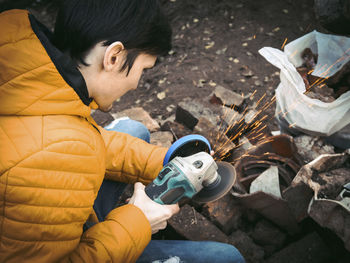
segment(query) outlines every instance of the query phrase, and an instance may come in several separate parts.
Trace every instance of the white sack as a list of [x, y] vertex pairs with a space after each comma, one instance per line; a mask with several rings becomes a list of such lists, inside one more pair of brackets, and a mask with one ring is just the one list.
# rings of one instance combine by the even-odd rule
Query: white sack
[[330, 103], [323, 102], [319, 100], [310, 98], [304, 93], [306, 89], [302, 78], [295, 68], [302, 65], [301, 54], [305, 48], [310, 48], [312, 52], [318, 54], [318, 62], [312, 75], [323, 77], [330, 77], [340, 70], [350, 59], [350, 38], [324, 34], [314, 31], [292, 42], [285, 46], [285, 51], [269, 47], [265, 47], [259, 50], [259, 53], [272, 64], [280, 69], [280, 83], [276, 90], [276, 115], [277, 119], [285, 119], [293, 128], [312, 135], [328, 136], [338, 131], [350, 123], [350, 91], [343, 94], [337, 99]]

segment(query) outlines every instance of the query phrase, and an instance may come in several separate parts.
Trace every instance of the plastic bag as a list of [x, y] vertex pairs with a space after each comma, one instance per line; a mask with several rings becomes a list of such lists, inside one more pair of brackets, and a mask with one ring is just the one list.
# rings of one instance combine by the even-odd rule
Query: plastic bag
[[259, 50], [259, 53], [272, 64], [280, 69], [280, 83], [276, 90], [276, 119], [283, 125], [295, 131], [300, 131], [307, 134], [319, 136], [329, 136], [337, 132], [350, 123], [350, 91], [343, 94], [333, 102], [328, 103], [315, 99], [310, 98], [304, 94], [306, 90], [304, 82], [296, 68], [302, 65], [302, 61], [301, 54], [305, 48], [310, 48], [312, 52], [318, 54], [318, 61], [316, 66], [312, 75], [323, 78], [332, 76], [342, 68], [346, 63], [350, 61], [350, 38], [324, 34], [314, 31], [292, 42], [285, 46], [284, 52], [275, 48], [265, 47]]

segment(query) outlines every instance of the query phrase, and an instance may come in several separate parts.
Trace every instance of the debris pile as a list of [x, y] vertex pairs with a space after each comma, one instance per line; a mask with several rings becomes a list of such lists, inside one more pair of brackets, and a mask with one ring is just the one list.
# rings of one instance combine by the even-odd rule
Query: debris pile
[[[227, 161], [234, 165], [238, 176], [237, 182], [229, 193], [219, 200], [202, 205], [190, 201], [182, 207], [179, 213], [169, 220], [168, 228], [155, 235], [154, 238], [167, 239], [209, 240], [223, 242], [235, 245], [249, 262], [343, 262], [350, 260], [350, 204], [348, 197], [341, 198], [340, 194], [344, 189], [344, 185], [350, 181], [350, 150], [339, 152], [339, 149], [327, 143], [323, 138], [303, 135], [294, 138], [285, 134], [273, 135], [264, 123], [264, 114], [251, 99], [251, 94], [244, 96], [218, 85], [207, 99], [185, 99], [177, 105], [176, 114], [161, 122], [156, 122], [141, 108], [135, 108], [113, 115], [96, 111], [92, 115], [98, 123], [105, 125], [114, 119], [125, 116], [142, 121], [151, 132], [152, 143], [168, 147], [178, 138], [194, 133], [203, 135], [209, 140], [215, 153], [214, 159]], [[132, 186], [123, 195], [121, 202], [131, 195]]]
[[333, 76], [329, 78], [316, 77], [312, 75], [313, 70], [314, 71], [317, 64], [318, 54], [313, 53], [310, 48], [305, 48], [301, 54], [303, 62], [302, 66], [296, 68], [299, 73], [302, 77], [305, 85], [305, 94], [309, 97], [313, 99], [317, 99], [323, 102], [332, 102], [334, 101], [343, 94], [350, 90], [350, 64], [349, 62], [342, 67], [342, 69]]

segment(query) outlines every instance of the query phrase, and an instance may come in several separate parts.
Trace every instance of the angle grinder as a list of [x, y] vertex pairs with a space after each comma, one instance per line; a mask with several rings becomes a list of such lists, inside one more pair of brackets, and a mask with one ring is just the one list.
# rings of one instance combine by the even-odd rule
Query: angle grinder
[[161, 204], [172, 204], [180, 202], [187, 199], [191, 199], [198, 203], [205, 203], [217, 200], [226, 194], [232, 187], [236, 179], [236, 175], [234, 167], [230, 164], [226, 162], [215, 162], [213, 158], [210, 154], [211, 149], [208, 141], [202, 135], [188, 135], [177, 140], [169, 149], [164, 160], [164, 166], [155, 180], [146, 187], [145, 192], [154, 201]]

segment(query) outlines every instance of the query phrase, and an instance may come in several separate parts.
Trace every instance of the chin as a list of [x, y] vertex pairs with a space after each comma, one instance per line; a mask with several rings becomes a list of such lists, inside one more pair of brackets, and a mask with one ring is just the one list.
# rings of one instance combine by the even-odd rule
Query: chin
[[112, 107], [112, 105], [108, 105], [110, 106], [104, 106], [106, 107], [100, 106], [99, 109], [100, 110], [103, 112], [107, 112], [111, 111]]

